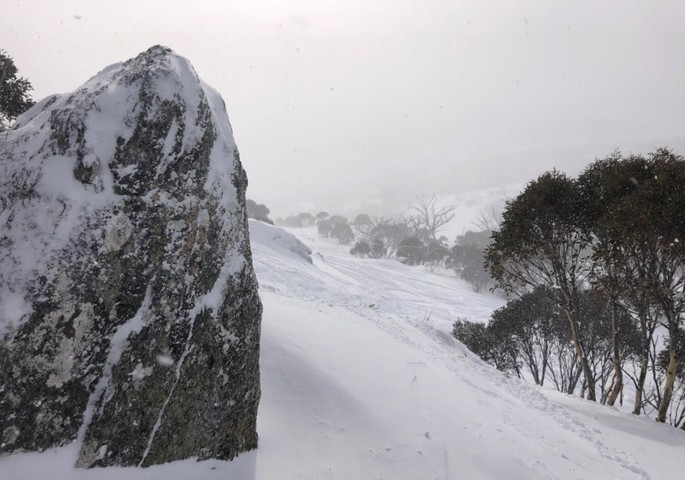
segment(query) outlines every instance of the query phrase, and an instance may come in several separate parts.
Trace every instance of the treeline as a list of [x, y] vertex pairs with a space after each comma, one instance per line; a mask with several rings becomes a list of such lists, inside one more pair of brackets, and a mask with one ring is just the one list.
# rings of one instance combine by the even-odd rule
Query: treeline
[[683, 329], [685, 306], [685, 159], [663, 148], [647, 156], [615, 154], [591, 164], [575, 179], [557, 171], [547, 172], [528, 184], [520, 195], [506, 204], [499, 231], [494, 231], [485, 253], [485, 265], [499, 287], [516, 298], [494, 313], [488, 326], [459, 321], [454, 325], [454, 335], [496, 368], [530, 376], [539, 385], [551, 382], [557, 389], [611, 405], [621, 398], [625, 382], [632, 382], [635, 389], [633, 413], [655, 411], [657, 420], [685, 428], [685, 333]]
[[449, 245], [447, 238], [439, 234], [443, 228], [454, 218], [455, 205], [440, 206], [435, 197], [419, 199], [408, 208], [409, 214], [398, 218], [372, 217], [366, 214], [360, 214], [350, 221], [344, 216], [322, 211], [315, 215], [304, 212], [275, 221], [279, 225], [291, 228], [303, 228], [316, 226], [318, 233], [324, 237], [336, 239], [339, 243], [352, 246], [350, 254], [362, 258], [378, 259], [385, 258], [395, 258], [408, 265], [424, 265], [432, 271], [439, 267], [453, 270], [457, 276], [468, 282], [476, 292], [481, 292], [494, 285], [494, 281], [483, 265], [484, 252], [492, 232], [486, 224], [484, 230], [470, 231], [457, 237], [453, 245]]

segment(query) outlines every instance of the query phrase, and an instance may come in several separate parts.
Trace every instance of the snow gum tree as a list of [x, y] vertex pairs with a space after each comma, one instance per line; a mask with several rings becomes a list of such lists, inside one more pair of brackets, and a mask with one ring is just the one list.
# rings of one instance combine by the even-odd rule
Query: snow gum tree
[[552, 171], [544, 174], [528, 184], [525, 190], [516, 198], [508, 202], [503, 213], [500, 231], [492, 233], [492, 242], [485, 251], [485, 266], [496, 281], [498, 287], [510, 293], [520, 295], [541, 288], [549, 289], [567, 321], [573, 344], [586, 382], [587, 399], [596, 401], [595, 380], [587, 358], [580, 331], [580, 322], [578, 317], [580, 296], [587, 283], [591, 268], [590, 236], [586, 227], [585, 209], [578, 191], [577, 183], [560, 172]]
[[620, 351], [626, 339], [617, 322], [619, 312], [623, 309], [632, 315], [639, 330], [640, 341], [639, 356], [640, 360], [639, 375], [634, 380], [636, 391], [633, 413], [639, 414], [642, 406], [644, 387], [648, 370], [649, 354], [660, 310], [649, 286], [657, 272], [659, 254], [658, 237], [652, 234], [653, 228], [647, 228], [646, 222], [651, 222], [647, 201], [642, 190], [651, 183], [654, 177], [653, 165], [645, 158], [634, 156], [624, 160], [618, 152], [605, 159], [596, 161], [583, 172], [578, 181], [587, 207], [588, 227], [592, 235], [593, 261], [592, 280], [605, 295], [612, 308], [611, 325], [614, 371], [614, 386], [606, 403], [613, 405], [623, 383], [622, 366], [620, 362]]
[[556, 338], [555, 332], [558, 326], [556, 321], [559, 317], [556, 306], [544, 290], [538, 289], [512, 301], [493, 312], [488, 328], [497, 334], [499, 338], [508, 343], [513, 342], [516, 353], [515, 357], [520, 359], [527, 368], [534, 382], [538, 385], [544, 385], [546, 374], [549, 368], [550, 358]]
[[680, 364], [683, 360], [681, 344], [685, 340], [679, 333], [685, 311], [685, 214], [685, 196], [683, 190], [685, 183], [685, 160], [667, 150], [659, 149], [650, 159], [653, 166], [654, 176], [639, 189], [643, 211], [636, 218], [636, 228], [647, 232], [655, 244], [658, 254], [655, 271], [650, 280], [651, 289], [662, 311], [663, 323], [668, 332], [668, 343], [669, 359], [661, 402], [658, 409], [657, 420], [665, 423], [673, 395], [674, 384]]
[[448, 268], [452, 268], [459, 277], [469, 283], [472, 287], [474, 291], [479, 293], [492, 284], [492, 279], [489, 273], [483, 267], [484, 251], [490, 241], [490, 236], [493, 231], [487, 230], [477, 232], [468, 231], [464, 234], [457, 237], [455, 245], [450, 250], [445, 263]]
[[[583, 172], [578, 181], [581, 194], [585, 201], [589, 229], [592, 235], [593, 258], [592, 279], [596, 286], [605, 296], [611, 307], [612, 360], [614, 367], [614, 376], [613, 387], [606, 402], [610, 406], [614, 404], [623, 387], [623, 372], [620, 358], [621, 342], [618, 321], [619, 311], [622, 307], [621, 299], [625, 296], [626, 286], [624, 275], [627, 271], [625, 263], [631, 261], [624, 241], [623, 224], [619, 219], [625, 212], [628, 204], [625, 200], [635, 190], [637, 181], [646, 171], [639, 162], [629, 165], [620, 161], [620, 155], [616, 154], [604, 160], [595, 162]], [[642, 393], [641, 387], [637, 386], [638, 396]]]
[[[671, 411], [681, 407], [671, 405], [685, 350], [682, 331], [685, 312], [685, 159], [665, 149], [660, 149], [648, 156], [623, 157], [618, 152], [589, 166], [576, 181], [558, 172], [549, 172], [530, 183], [518, 197], [508, 202], [502, 217], [501, 230], [492, 234], [493, 243], [486, 250], [486, 267], [505, 291], [521, 296], [537, 288], [545, 288], [551, 295], [566, 319], [570, 335], [584, 378], [583, 390], [592, 401], [596, 399], [596, 386], [601, 387], [601, 401], [612, 405], [620, 398], [625, 376], [631, 378], [636, 388], [633, 413], [639, 414], [647, 403], [657, 408], [657, 421], [683, 421]], [[656, 356], [663, 372], [651, 379], [658, 394], [645, 397], [645, 385], [649, 371], [657, 372]], [[640, 358], [636, 371], [633, 375], [623, 367], [628, 356]], [[663, 342], [666, 347], [662, 354], [656, 346]], [[663, 327], [663, 336], [657, 334], [659, 325]], [[613, 374], [610, 389], [604, 388]], [[589, 304], [581, 302], [581, 298], [592, 299]]]
[[248, 218], [251, 218], [265, 222], [273, 225], [274, 223], [269, 217], [270, 211], [266, 205], [262, 204], [258, 204], [254, 201], [250, 199], [246, 199], [246, 204], [247, 214]]
[[431, 240], [437, 240], [439, 231], [454, 218], [456, 206], [450, 205], [440, 206], [435, 196], [429, 198], [421, 197], [409, 207], [411, 213], [408, 218], [409, 224], [412, 229], [422, 241]]
[[[593, 278], [605, 292], [614, 306], [614, 313], [623, 307], [634, 316], [640, 332], [640, 372], [635, 382], [636, 394], [633, 413], [639, 414], [643, 403], [644, 387], [650, 360], [650, 350], [654, 344], [654, 333], [660, 321], [667, 332], [668, 360], [657, 411], [657, 420], [665, 422], [672, 399], [675, 379], [682, 359], [681, 337], [678, 333], [685, 311], [685, 243], [685, 197], [683, 190], [685, 183], [685, 160], [665, 149], [659, 149], [648, 157], [632, 156], [623, 159], [619, 152], [588, 167], [579, 179], [590, 212], [588, 225], [593, 237]], [[619, 351], [623, 334], [617, 324], [613, 323], [615, 375], [620, 378]]]

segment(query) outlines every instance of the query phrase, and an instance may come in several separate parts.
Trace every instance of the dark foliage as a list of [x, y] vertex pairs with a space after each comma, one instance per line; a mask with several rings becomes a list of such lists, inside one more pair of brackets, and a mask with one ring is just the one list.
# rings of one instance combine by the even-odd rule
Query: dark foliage
[[269, 217], [270, 210], [263, 204], [258, 204], [254, 201], [250, 199], [246, 199], [246, 204], [247, 214], [248, 218], [251, 218], [265, 222], [273, 225], [274, 223]]
[[33, 88], [30, 82], [26, 79], [22, 77], [17, 77], [18, 71], [14, 63], [13, 58], [4, 51], [0, 49], [0, 130], [3, 129], [3, 124], [10, 122], [34, 105], [35, 102], [31, 99], [29, 93]]
[[418, 265], [422, 263], [424, 259], [424, 251], [425, 247], [423, 242], [417, 237], [407, 237], [401, 241], [397, 250], [396, 256], [401, 259], [402, 262], [408, 265]]
[[446, 260], [446, 266], [454, 270], [458, 277], [468, 282], [472, 287], [475, 292], [481, 292], [494, 283], [493, 278], [486, 270], [484, 265], [485, 261], [484, 255], [485, 249], [489, 243], [492, 232], [490, 230], [478, 231], [480, 232], [468, 231], [464, 234], [457, 237], [456, 244], [452, 247]]
[[360, 257], [368, 257], [371, 251], [371, 247], [369, 245], [366, 241], [361, 240], [361, 241], [356, 242], [352, 249], [350, 250], [350, 254]]

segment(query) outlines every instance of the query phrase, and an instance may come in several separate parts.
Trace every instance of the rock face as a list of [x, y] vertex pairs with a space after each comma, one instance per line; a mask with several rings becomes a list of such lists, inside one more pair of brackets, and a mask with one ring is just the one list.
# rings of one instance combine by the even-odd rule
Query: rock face
[[0, 137], [0, 453], [39, 450], [78, 441], [82, 442], [77, 466], [148, 465], [189, 457], [227, 459], [257, 446], [256, 417], [260, 391], [258, 363], [261, 309], [251, 258], [245, 204], [246, 176], [241, 166], [222, 98], [199, 79], [187, 60], [158, 45], [128, 61], [106, 68], [72, 94], [48, 97], [18, 119], [12, 130]]

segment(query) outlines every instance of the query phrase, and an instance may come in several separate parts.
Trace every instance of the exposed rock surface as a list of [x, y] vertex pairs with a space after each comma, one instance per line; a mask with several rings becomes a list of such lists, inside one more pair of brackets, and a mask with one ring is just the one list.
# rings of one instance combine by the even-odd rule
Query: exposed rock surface
[[19, 118], [12, 130], [0, 137], [0, 453], [35, 450], [82, 441], [77, 466], [147, 465], [190, 457], [227, 459], [257, 446], [256, 417], [260, 393], [258, 361], [261, 309], [251, 258], [245, 206], [246, 176], [242, 168], [222, 98], [199, 79], [187, 60], [158, 45], [128, 61], [108, 67], [72, 94], [48, 97]]

